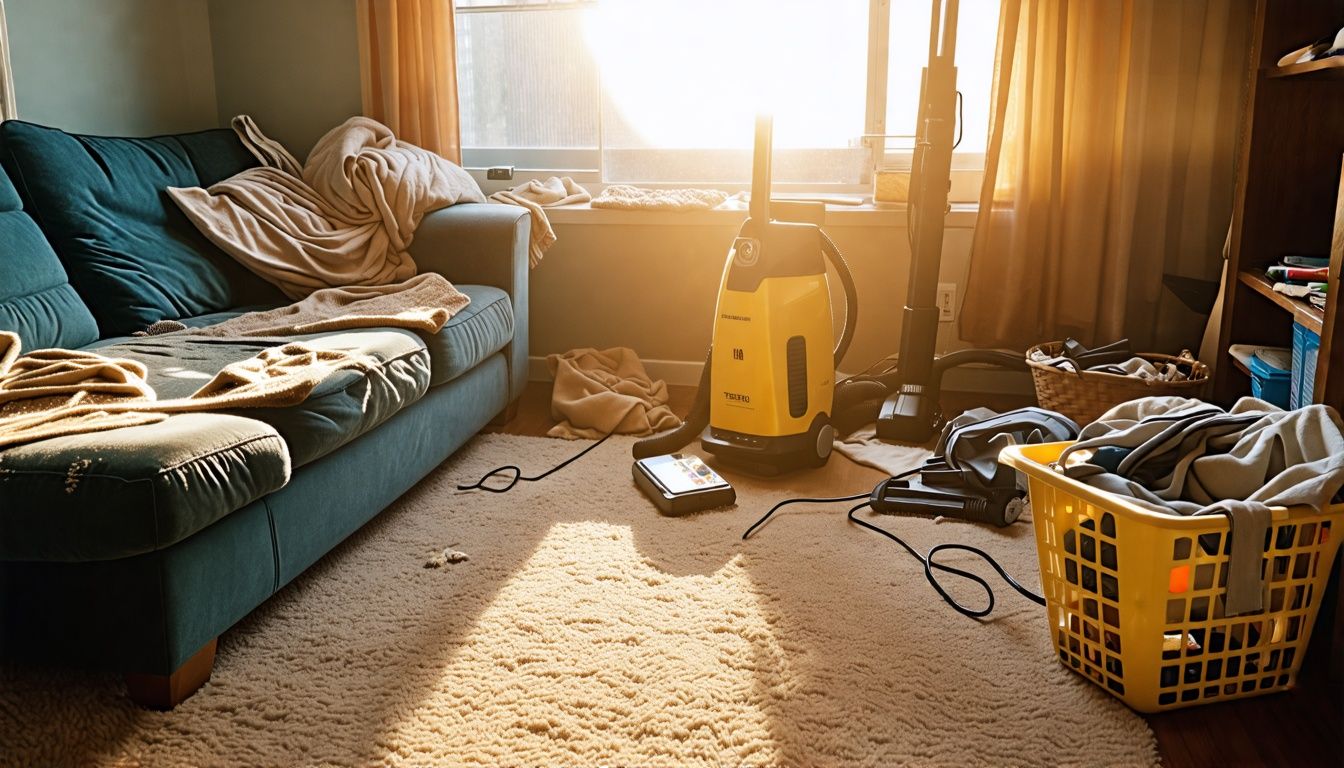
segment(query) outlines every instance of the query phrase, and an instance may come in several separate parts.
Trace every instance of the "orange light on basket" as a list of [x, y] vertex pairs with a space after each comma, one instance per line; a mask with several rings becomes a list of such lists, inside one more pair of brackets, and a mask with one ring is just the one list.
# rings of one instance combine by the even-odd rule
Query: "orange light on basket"
[[1174, 594], [1181, 594], [1188, 591], [1190, 583], [1190, 566], [1182, 565], [1171, 569], [1169, 577], [1169, 593]]

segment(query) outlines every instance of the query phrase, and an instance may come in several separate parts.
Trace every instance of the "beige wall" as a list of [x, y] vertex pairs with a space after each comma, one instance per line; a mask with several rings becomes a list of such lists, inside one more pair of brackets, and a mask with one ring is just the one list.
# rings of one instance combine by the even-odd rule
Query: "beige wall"
[[206, 0], [7, 0], [5, 6], [19, 118], [72, 131], [113, 135], [147, 135], [213, 128], [218, 121]]
[[[736, 231], [736, 224], [715, 226], [600, 224], [556, 224], [559, 239], [532, 274], [531, 325], [531, 356], [539, 357], [577, 347], [631, 346], [646, 360], [702, 362], [709, 340], [717, 288], [727, 249]], [[827, 229], [848, 261], [859, 288], [859, 325], [843, 370], [854, 372], [897, 350], [909, 267], [909, 252], [904, 228], [891, 226], [834, 226]], [[972, 229], [958, 227], [946, 229], [942, 281], [964, 283]], [[953, 324], [939, 325], [939, 351], [959, 348]], [[843, 301], [837, 294], [834, 300], [838, 315]]]
[[360, 83], [356, 29], [355, 0], [208, 0], [208, 8], [219, 116], [226, 122], [235, 114], [250, 113], [268, 135], [282, 142], [301, 159], [327, 130], [361, 111]]

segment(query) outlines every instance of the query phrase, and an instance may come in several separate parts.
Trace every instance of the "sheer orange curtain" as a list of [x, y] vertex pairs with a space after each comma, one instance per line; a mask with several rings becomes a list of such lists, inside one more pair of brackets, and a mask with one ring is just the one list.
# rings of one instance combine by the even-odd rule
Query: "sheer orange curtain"
[[363, 113], [389, 126], [398, 138], [433, 151], [454, 162], [461, 162], [455, 51], [454, 9], [452, 0], [358, 0]]
[[1127, 336], [1141, 349], [1173, 353], [1197, 345], [1204, 319], [1184, 307], [1162, 286], [1163, 273], [1216, 279], [1231, 208], [1253, 3], [1236, 0], [1003, 0], [985, 169], [967, 289], [960, 320], [962, 338], [980, 345], [1018, 347], [1071, 336], [1096, 344]]

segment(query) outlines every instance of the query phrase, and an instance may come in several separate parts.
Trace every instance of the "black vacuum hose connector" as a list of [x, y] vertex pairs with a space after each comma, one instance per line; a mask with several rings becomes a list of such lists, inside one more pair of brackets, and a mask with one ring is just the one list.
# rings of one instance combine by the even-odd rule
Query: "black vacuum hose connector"
[[710, 384], [712, 353], [712, 346], [706, 357], [696, 395], [688, 415], [681, 425], [671, 430], [639, 440], [633, 445], [632, 454], [636, 460], [672, 453], [680, 449], [699, 436], [709, 422], [710, 410]]

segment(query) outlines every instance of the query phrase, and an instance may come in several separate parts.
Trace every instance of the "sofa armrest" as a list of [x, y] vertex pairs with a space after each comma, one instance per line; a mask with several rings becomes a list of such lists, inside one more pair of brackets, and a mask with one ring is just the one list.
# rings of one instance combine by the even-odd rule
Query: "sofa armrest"
[[511, 295], [514, 318], [514, 341], [504, 350], [509, 366], [509, 401], [513, 401], [522, 395], [528, 379], [528, 293], [530, 219], [527, 211], [518, 206], [490, 204], [458, 204], [429, 213], [421, 221], [410, 247], [410, 252], [420, 270], [438, 272], [454, 283], [488, 285], [503, 289]]

